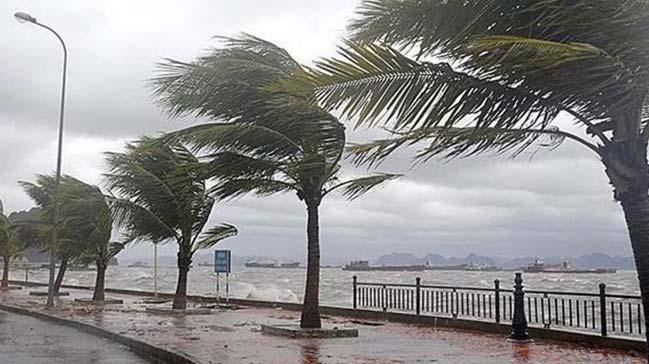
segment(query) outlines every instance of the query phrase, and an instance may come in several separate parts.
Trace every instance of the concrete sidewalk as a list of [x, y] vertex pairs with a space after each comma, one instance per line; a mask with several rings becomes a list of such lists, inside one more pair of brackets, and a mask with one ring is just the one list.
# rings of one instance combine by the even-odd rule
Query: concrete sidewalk
[[128, 348], [105, 339], [83, 333], [73, 328], [66, 327], [28, 317], [0, 311], [0, 363], [23, 364], [83, 364], [87, 363], [100, 364], [144, 364], [150, 362], [131, 352]]
[[[639, 353], [591, 347], [550, 340], [538, 340], [528, 344], [509, 343], [506, 335], [446, 329], [430, 326], [381, 321], [376, 326], [333, 315], [322, 317], [326, 326], [351, 327], [359, 329], [361, 337], [334, 339], [293, 339], [262, 334], [259, 329], [261, 324], [293, 324], [299, 321], [300, 312], [282, 309], [242, 306], [237, 310], [214, 309], [209, 315], [160, 315], [147, 312], [150, 307], [170, 307], [171, 303], [156, 305], [146, 302], [144, 297], [122, 294], [110, 294], [112, 298], [124, 299], [124, 305], [90, 305], [74, 301], [75, 298], [88, 298], [92, 293], [87, 290], [69, 289], [70, 296], [57, 299], [55, 309], [47, 310], [47, 314], [96, 326], [114, 333], [171, 351], [188, 355], [197, 363], [212, 364], [389, 364], [431, 363], [452, 364], [647, 364]], [[0, 293], [0, 303], [38, 312], [44, 310], [45, 298], [28, 296], [28, 290]], [[190, 306], [200, 303], [190, 301]]]

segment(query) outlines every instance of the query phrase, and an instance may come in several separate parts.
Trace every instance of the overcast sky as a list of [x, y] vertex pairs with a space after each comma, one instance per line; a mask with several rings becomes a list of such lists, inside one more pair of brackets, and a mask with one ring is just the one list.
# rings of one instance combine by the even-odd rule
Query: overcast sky
[[[32, 203], [15, 182], [54, 170], [60, 81], [61, 49], [55, 38], [39, 27], [14, 21], [13, 12], [24, 11], [56, 29], [67, 42], [69, 53], [69, 82], [65, 131], [64, 172], [92, 183], [100, 183], [104, 151], [119, 151], [127, 140], [189, 125], [186, 121], [170, 120], [153, 104], [144, 81], [154, 75], [155, 65], [163, 56], [188, 61], [216, 43], [211, 37], [248, 32], [285, 47], [298, 60], [307, 64], [318, 57], [332, 55], [357, 2], [350, 0], [195, 0], [189, 1], [151, 0], [49, 0], [33, 1], [2, 0], [0, 6], [0, 193], [7, 211], [31, 208]], [[630, 256], [629, 242], [620, 208], [614, 201], [601, 165], [593, 153], [569, 142], [551, 153], [539, 153], [531, 162], [528, 155], [517, 160], [482, 158], [445, 163], [433, 162], [411, 170], [409, 151], [400, 153], [380, 167], [381, 171], [405, 173], [407, 177], [350, 203], [336, 196], [326, 200], [321, 210], [322, 250], [325, 257], [371, 258], [393, 251], [463, 256], [471, 252], [495, 256], [570, 255], [597, 252]], [[215, 207], [212, 222], [225, 221], [238, 225], [241, 235], [223, 244], [239, 256], [251, 254], [303, 258], [305, 254], [305, 208], [293, 194], [263, 199], [246, 198]], [[149, 246], [136, 246], [120, 254], [121, 258], [144, 257], [150, 254]], [[367, 131], [356, 131], [349, 136], [352, 141], [366, 138]], [[175, 255], [175, 246], [168, 245], [161, 254]], [[366, 171], [350, 171], [356, 175]]]

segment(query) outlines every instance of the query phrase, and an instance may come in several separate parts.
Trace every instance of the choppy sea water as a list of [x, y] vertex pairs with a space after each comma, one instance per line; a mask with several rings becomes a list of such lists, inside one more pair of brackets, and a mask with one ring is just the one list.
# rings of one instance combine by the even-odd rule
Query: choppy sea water
[[[321, 304], [341, 306], [351, 306], [352, 288], [352, 276], [357, 275], [360, 282], [403, 283], [414, 284], [416, 277], [421, 277], [422, 284], [479, 287], [491, 288], [495, 279], [501, 280], [501, 288], [507, 288], [513, 285], [514, 273], [509, 271], [495, 272], [451, 271], [403, 272], [352, 272], [344, 271], [339, 268], [326, 268], [321, 270]], [[233, 267], [234, 272], [230, 274], [230, 297], [277, 301], [300, 302], [304, 291], [306, 269], [277, 269], [249, 268], [243, 267]], [[639, 294], [636, 271], [619, 271], [613, 274], [565, 274], [533, 273], [523, 274], [524, 284], [528, 289], [539, 290], [571, 291], [599, 293], [599, 283], [606, 283], [608, 293], [631, 294]], [[107, 287], [153, 291], [153, 267], [110, 266], [107, 271], [106, 280]], [[212, 267], [195, 266], [190, 270], [188, 289], [190, 294], [215, 295], [216, 278]], [[169, 266], [163, 266], [158, 269], [158, 286], [160, 292], [174, 292], [177, 276], [177, 268]], [[91, 270], [77, 271], [72, 270], [67, 272], [64, 280], [65, 284], [82, 285], [94, 285], [95, 271]], [[47, 282], [47, 269], [30, 270], [29, 281]], [[26, 273], [21, 269], [14, 269], [10, 278], [23, 281]], [[221, 296], [225, 296], [225, 276], [221, 275]]]

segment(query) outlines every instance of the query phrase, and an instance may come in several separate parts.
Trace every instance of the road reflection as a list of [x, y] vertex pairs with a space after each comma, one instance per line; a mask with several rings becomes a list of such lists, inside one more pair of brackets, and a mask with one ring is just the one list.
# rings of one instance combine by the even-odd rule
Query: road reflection
[[530, 362], [530, 349], [529, 345], [525, 344], [514, 344], [513, 347], [513, 362], [517, 364], [525, 364]]
[[301, 350], [302, 358], [302, 364], [320, 364], [320, 351], [319, 344], [314, 342], [315, 343], [309, 343], [304, 345]]

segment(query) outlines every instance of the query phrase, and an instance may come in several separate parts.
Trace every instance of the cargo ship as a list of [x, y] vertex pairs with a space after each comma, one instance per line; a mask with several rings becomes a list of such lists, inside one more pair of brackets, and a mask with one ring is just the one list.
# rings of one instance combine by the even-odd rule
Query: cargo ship
[[353, 261], [349, 264], [344, 266], [342, 269], [346, 271], [422, 271], [426, 270], [427, 266], [425, 265], [418, 265], [396, 266], [370, 266], [368, 261]]
[[247, 261], [244, 265], [249, 268], [273, 268], [277, 265], [276, 264], [275, 262], [269, 263], [262, 263], [255, 261]]
[[473, 263], [469, 264], [452, 265], [444, 266], [432, 266], [428, 264], [422, 265], [383, 266], [370, 266], [368, 261], [353, 261], [349, 264], [344, 266], [342, 269], [348, 271], [427, 271], [499, 271], [500, 268], [492, 266], [486, 266], [478, 265]]
[[523, 272], [528, 273], [560, 273], [583, 274], [606, 274], [615, 273], [618, 271], [615, 269], [602, 268], [592, 269], [575, 269], [569, 262], [565, 261], [561, 264], [557, 265], [545, 265], [541, 260], [536, 260], [534, 263], [522, 268]]
[[150, 266], [146, 263], [138, 261], [128, 265], [128, 267], [133, 268], [149, 268]]
[[249, 261], [245, 263], [244, 262], [245, 267], [252, 268], [289, 268], [287, 269], [294, 268], [300, 268], [300, 263], [298, 262], [284, 263], [279, 264], [275, 262], [269, 263], [261, 263], [254, 261]]

